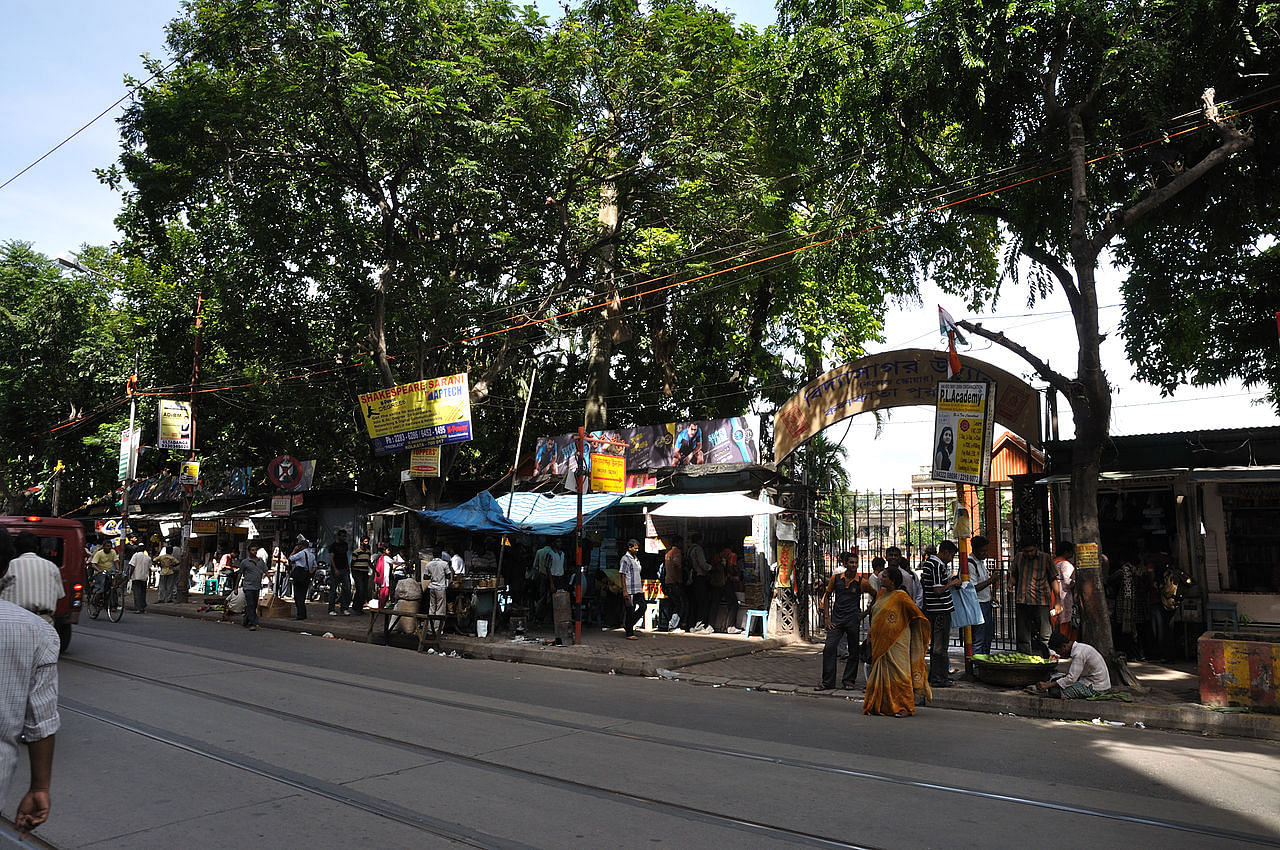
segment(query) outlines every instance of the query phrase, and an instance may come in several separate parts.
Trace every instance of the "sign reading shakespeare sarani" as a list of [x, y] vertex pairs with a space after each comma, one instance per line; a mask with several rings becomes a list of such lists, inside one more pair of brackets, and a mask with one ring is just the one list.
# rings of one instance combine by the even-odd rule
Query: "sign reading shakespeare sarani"
[[361, 410], [375, 455], [382, 456], [407, 450], [468, 441], [472, 438], [468, 380], [466, 373], [425, 380], [359, 395]]
[[[920, 349], [903, 349], [869, 356], [831, 370], [808, 384], [780, 408], [775, 418], [775, 461], [780, 462], [807, 440], [827, 427], [858, 413], [910, 405], [935, 406], [937, 384], [947, 379], [947, 356], [945, 352]], [[961, 371], [954, 380], [993, 383], [997, 387], [995, 421], [1033, 444], [1040, 444], [1038, 393], [1021, 379], [992, 365], [965, 356]]]

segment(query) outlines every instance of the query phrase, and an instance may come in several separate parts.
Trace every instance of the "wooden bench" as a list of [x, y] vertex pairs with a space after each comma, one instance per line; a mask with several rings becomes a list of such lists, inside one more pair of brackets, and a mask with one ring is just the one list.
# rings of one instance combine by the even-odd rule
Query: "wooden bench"
[[[426, 613], [401, 612], [389, 607], [370, 608], [366, 606], [365, 611], [370, 614], [366, 643], [372, 643], [375, 624], [379, 615], [384, 618], [383, 630], [384, 646], [387, 642], [391, 629], [391, 618], [413, 619], [417, 621], [414, 634], [418, 637], [418, 652], [425, 651], [429, 642], [438, 651], [440, 647], [440, 638], [443, 633], [444, 625], [447, 615], [439, 614], [434, 615]], [[429, 631], [428, 626], [434, 623], [433, 635]]]

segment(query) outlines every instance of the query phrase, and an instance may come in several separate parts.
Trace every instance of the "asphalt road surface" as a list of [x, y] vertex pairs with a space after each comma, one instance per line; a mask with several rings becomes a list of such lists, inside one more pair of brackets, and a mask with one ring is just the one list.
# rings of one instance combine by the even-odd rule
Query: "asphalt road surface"
[[[1280, 744], [926, 709], [909, 719], [863, 717], [857, 703], [429, 655], [311, 636], [127, 613], [122, 623], [84, 623], [61, 665], [62, 730], [58, 733], [51, 819], [37, 834], [56, 848], [277, 847], [324, 848], [479, 847], [595, 848], [944, 847], [1280, 847]], [[26, 780], [24, 766], [2, 811], [11, 816]]]

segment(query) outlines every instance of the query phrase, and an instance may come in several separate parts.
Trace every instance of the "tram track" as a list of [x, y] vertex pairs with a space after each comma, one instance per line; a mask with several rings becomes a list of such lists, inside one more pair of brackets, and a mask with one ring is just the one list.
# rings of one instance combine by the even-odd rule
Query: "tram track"
[[[357, 685], [338, 677], [298, 671], [186, 648], [180, 649], [116, 635], [94, 635], [107, 640], [285, 675], [332, 686], [338, 686], [463, 711], [475, 712], [578, 733], [602, 736], [744, 761], [816, 772], [850, 779], [880, 782], [932, 793], [956, 795], [998, 803], [1026, 806], [1065, 814], [1187, 833], [1217, 839], [1280, 848], [1280, 837], [1242, 832], [1199, 824], [948, 785], [883, 772], [864, 770], [802, 759], [764, 755], [749, 751], [585, 724], [514, 709], [487, 706], [385, 686]], [[478, 757], [390, 737], [315, 718], [299, 717], [296, 721], [333, 732], [513, 776], [558, 786], [579, 793], [625, 802], [649, 810], [657, 808], [685, 817], [778, 837], [812, 846], [859, 848], [865, 845], [743, 818], [732, 817], [680, 803], [600, 787]], [[262, 713], [275, 715], [277, 709], [222, 694], [64, 655], [63, 660], [125, 678]]]

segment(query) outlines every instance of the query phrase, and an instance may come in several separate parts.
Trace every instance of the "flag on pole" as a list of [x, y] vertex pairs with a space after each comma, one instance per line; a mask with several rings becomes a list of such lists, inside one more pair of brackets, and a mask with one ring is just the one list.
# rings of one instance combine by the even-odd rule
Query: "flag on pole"
[[948, 379], [954, 378], [960, 371], [962, 367], [955, 345], [958, 339], [963, 345], [967, 343], [950, 314], [939, 305], [939, 331], [948, 338]]

